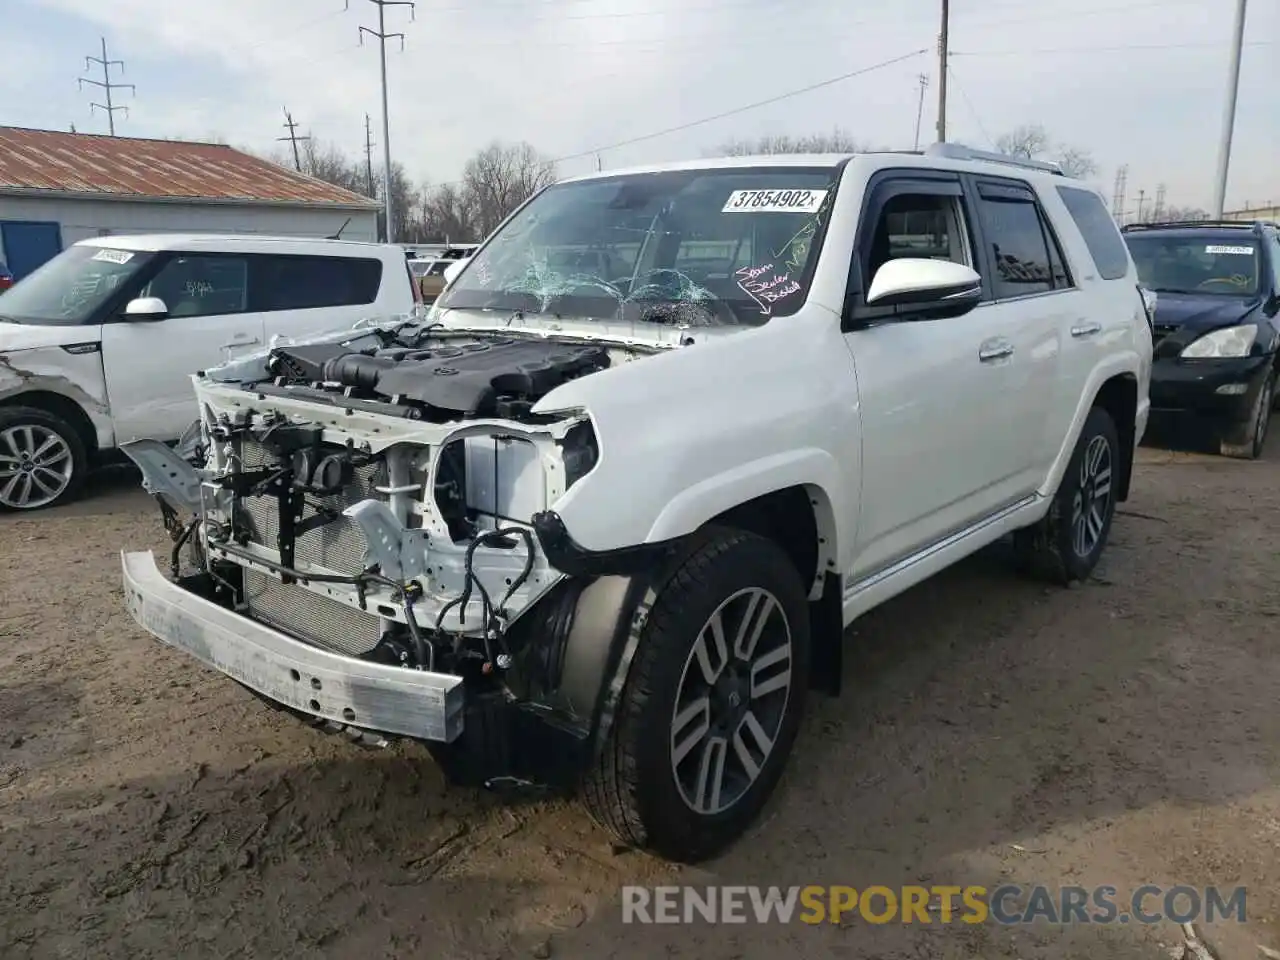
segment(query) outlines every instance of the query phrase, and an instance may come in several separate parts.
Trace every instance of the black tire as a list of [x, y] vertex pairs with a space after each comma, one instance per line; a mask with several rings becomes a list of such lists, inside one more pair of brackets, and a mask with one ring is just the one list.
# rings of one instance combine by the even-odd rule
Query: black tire
[[1221, 455], [1232, 458], [1254, 460], [1259, 458], [1263, 451], [1274, 402], [1276, 375], [1274, 371], [1270, 371], [1260, 388], [1250, 412], [1249, 419], [1228, 432], [1221, 438], [1219, 446]]
[[[1118, 470], [1122, 457], [1116, 426], [1106, 409], [1094, 406], [1088, 415], [1064, 475], [1046, 516], [1036, 524], [1018, 531], [1014, 534], [1014, 547], [1021, 569], [1030, 575], [1064, 585], [1087, 578], [1095, 567], [1106, 545], [1115, 511]], [[1097, 503], [1096, 491], [1102, 486], [1084, 468], [1087, 454], [1100, 448], [1104, 444], [1109, 470], [1109, 480], [1104, 503], [1099, 507], [1092, 523], [1087, 522], [1090, 535], [1082, 545], [1077, 539], [1077, 518]]]
[[[803, 714], [810, 659], [810, 632], [805, 591], [794, 565], [776, 544], [754, 534], [732, 529], [716, 529], [680, 563], [659, 590], [643, 626], [635, 657], [618, 705], [613, 729], [581, 791], [591, 816], [625, 846], [646, 848], [670, 860], [693, 863], [713, 855], [744, 834], [773, 792], [784, 769]], [[749, 653], [762, 675], [772, 677], [788, 631], [790, 646], [790, 689], [755, 692], [737, 660], [722, 659], [716, 686], [707, 690], [707, 720], [713, 719], [712, 701], [726, 710], [723, 725], [703, 735], [680, 763], [675, 762], [673, 745], [676, 708], [682, 691], [701, 690], [705, 673], [693, 651], [711, 618], [722, 609], [726, 649], [735, 649], [734, 628], [764, 609], [764, 629]], [[741, 768], [742, 776], [723, 780], [730, 795], [742, 790], [724, 809], [697, 812], [685, 798], [690, 789], [680, 775], [701, 769], [712, 755], [711, 741], [716, 741], [721, 770]], [[759, 756], [747, 749], [759, 772], [752, 781], [729, 732], [739, 737], [762, 726], [773, 747]], [[697, 670], [682, 687], [687, 667]], [[774, 611], [785, 617], [783, 630]], [[774, 653], [776, 663], [763, 664]]]
[[[85, 443], [77, 430], [60, 417], [38, 408], [14, 406], [0, 408], [0, 457], [12, 458], [16, 452], [5, 439], [7, 433], [26, 427], [32, 428], [36, 436], [56, 436], [66, 448], [67, 460], [59, 462], [59, 469], [66, 463], [69, 473], [56, 496], [49, 499], [29, 497], [33, 505], [23, 505], [20, 501], [21, 487], [6, 495], [12, 475], [7, 470], [15, 461], [8, 459], [0, 460], [0, 512], [22, 512], [39, 510], [67, 503], [78, 495], [83, 485], [89, 464]], [[41, 474], [48, 483], [50, 474]]]

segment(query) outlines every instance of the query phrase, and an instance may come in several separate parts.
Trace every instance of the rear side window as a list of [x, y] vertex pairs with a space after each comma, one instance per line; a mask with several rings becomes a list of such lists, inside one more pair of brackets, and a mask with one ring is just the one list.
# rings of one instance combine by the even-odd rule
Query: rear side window
[[269, 311], [308, 309], [372, 304], [377, 298], [382, 272], [382, 262], [376, 259], [275, 255], [262, 258], [257, 275], [259, 309]]
[[1016, 187], [993, 183], [978, 183], [978, 210], [988, 254], [993, 266], [991, 281], [995, 299], [1006, 299], [1063, 289], [1071, 285], [1057, 242], [1030, 188]]
[[1108, 280], [1120, 279], [1128, 273], [1128, 259], [1126, 245], [1114, 221], [1106, 209], [1100, 197], [1090, 191], [1077, 188], [1057, 187], [1059, 194], [1081, 233], [1101, 277]]

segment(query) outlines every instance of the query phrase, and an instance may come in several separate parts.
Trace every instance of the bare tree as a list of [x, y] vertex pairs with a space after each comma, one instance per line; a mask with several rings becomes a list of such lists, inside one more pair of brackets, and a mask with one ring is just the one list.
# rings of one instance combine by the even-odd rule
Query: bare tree
[[474, 217], [474, 226], [479, 238], [486, 236], [515, 208], [534, 193], [553, 182], [556, 176], [554, 165], [527, 142], [508, 144], [495, 141], [468, 160], [464, 168], [462, 186]]
[[475, 227], [475, 210], [468, 193], [457, 184], [446, 183], [432, 189], [422, 190], [421, 208], [424, 242], [464, 242], [478, 239]]
[[[1160, 220], [1169, 222], [1204, 221], [1210, 219], [1210, 214], [1206, 210], [1196, 207], [1184, 207], [1170, 206], [1162, 210]], [[1154, 219], [1153, 210], [1149, 213], [1144, 212], [1144, 221], [1150, 222]]]
[[1015, 128], [997, 139], [996, 147], [999, 152], [1029, 159], [1043, 159], [1046, 155], [1059, 164], [1065, 174], [1072, 177], [1087, 177], [1097, 172], [1097, 165], [1089, 151], [1079, 147], [1053, 141], [1046, 129], [1041, 124], [1025, 124]]
[[707, 153], [716, 156], [755, 156], [810, 153], [851, 153], [866, 152], [873, 149], [868, 143], [859, 140], [838, 126], [829, 133], [815, 133], [794, 137], [790, 135], [767, 135], [751, 140], [735, 139], [723, 143]]

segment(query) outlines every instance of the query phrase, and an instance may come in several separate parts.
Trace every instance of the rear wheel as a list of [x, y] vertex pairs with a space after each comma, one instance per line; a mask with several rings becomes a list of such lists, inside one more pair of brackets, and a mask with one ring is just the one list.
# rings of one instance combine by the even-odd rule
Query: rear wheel
[[26, 511], [40, 509], [64, 503], [74, 498], [83, 483], [88, 464], [84, 442], [74, 428], [60, 417], [40, 409], [23, 407], [0, 407], [0, 511]]
[[1223, 437], [1220, 443], [1220, 453], [1224, 456], [1242, 459], [1258, 459], [1263, 451], [1274, 401], [1276, 373], [1272, 370], [1267, 375], [1259, 391], [1247, 420]]
[[719, 851], [746, 831], [774, 790], [794, 742], [806, 697], [810, 650], [808, 612], [801, 580], [787, 556], [769, 540], [739, 530], [720, 530], [686, 559], [657, 595], [643, 630], [610, 737], [584, 786], [584, 801], [595, 819], [627, 846], [649, 848], [669, 859], [693, 863]]
[[1121, 461], [1117, 430], [1109, 413], [1101, 407], [1094, 407], [1089, 414], [1048, 513], [1040, 522], [1015, 532], [1014, 543], [1020, 564], [1026, 571], [1051, 581], [1065, 584], [1088, 577], [1096, 565], [1106, 545], [1115, 510], [1116, 470]]

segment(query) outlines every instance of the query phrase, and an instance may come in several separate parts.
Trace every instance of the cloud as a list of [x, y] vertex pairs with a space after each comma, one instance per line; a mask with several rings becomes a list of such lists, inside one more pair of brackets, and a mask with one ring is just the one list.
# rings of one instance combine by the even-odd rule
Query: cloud
[[[451, 180], [469, 154], [492, 139], [526, 139], [552, 155], [577, 154], [715, 114], [935, 44], [937, 0], [901, 0], [891, 8], [749, 0], [436, 0], [418, 4], [415, 22], [404, 7], [386, 7], [387, 29], [407, 36], [388, 44], [392, 152], [416, 178]], [[1223, 0], [1024, 0], [986, 0], [954, 14], [948, 136], [981, 145], [1019, 123], [1042, 122], [1056, 138], [1093, 150], [1108, 183], [1117, 164], [1129, 164], [1130, 197], [1165, 183], [1170, 203], [1207, 205], [1211, 196], [1233, 6]], [[366, 112], [381, 142], [377, 44], [359, 45], [358, 26], [376, 27], [376, 6], [357, 0], [344, 12], [341, 0], [226, 0], [211, 4], [180, 4], [165, 0], [22, 0], [10, 31], [40, 43], [40, 57], [0, 78], [0, 106], [19, 98], [8, 85], [29, 68], [47, 81], [52, 61], [65, 78], [104, 31], [139, 89], [126, 129], [139, 135], [220, 134], [235, 143], [269, 150], [283, 134], [283, 106], [314, 134], [355, 154], [363, 148]], [[938, 81], [932, 54], [753, 111], [602, 153], [606, 167], [695, 155], [724, 140], [768, 132], [801, 133], [841, 126], [863, 139], [910, 148], [914, 136], [921, 71], [933, 74], [923, 110], [922, 137], [932, 139]], [[1280, 15], [1274, 6], [1253, 4], [1247, 38], [1273, 44], [1246, 48], [1229, 198], [1235, 202], [1280, 199], [1274, 174], [1280, 94], [1273, 67]], [[22, 109], [23, 122], [65, 128], [68, 103], [85, 109], [73, 90]], [[565, 173], [594, 168], [594, 155], [565, 162]]]

